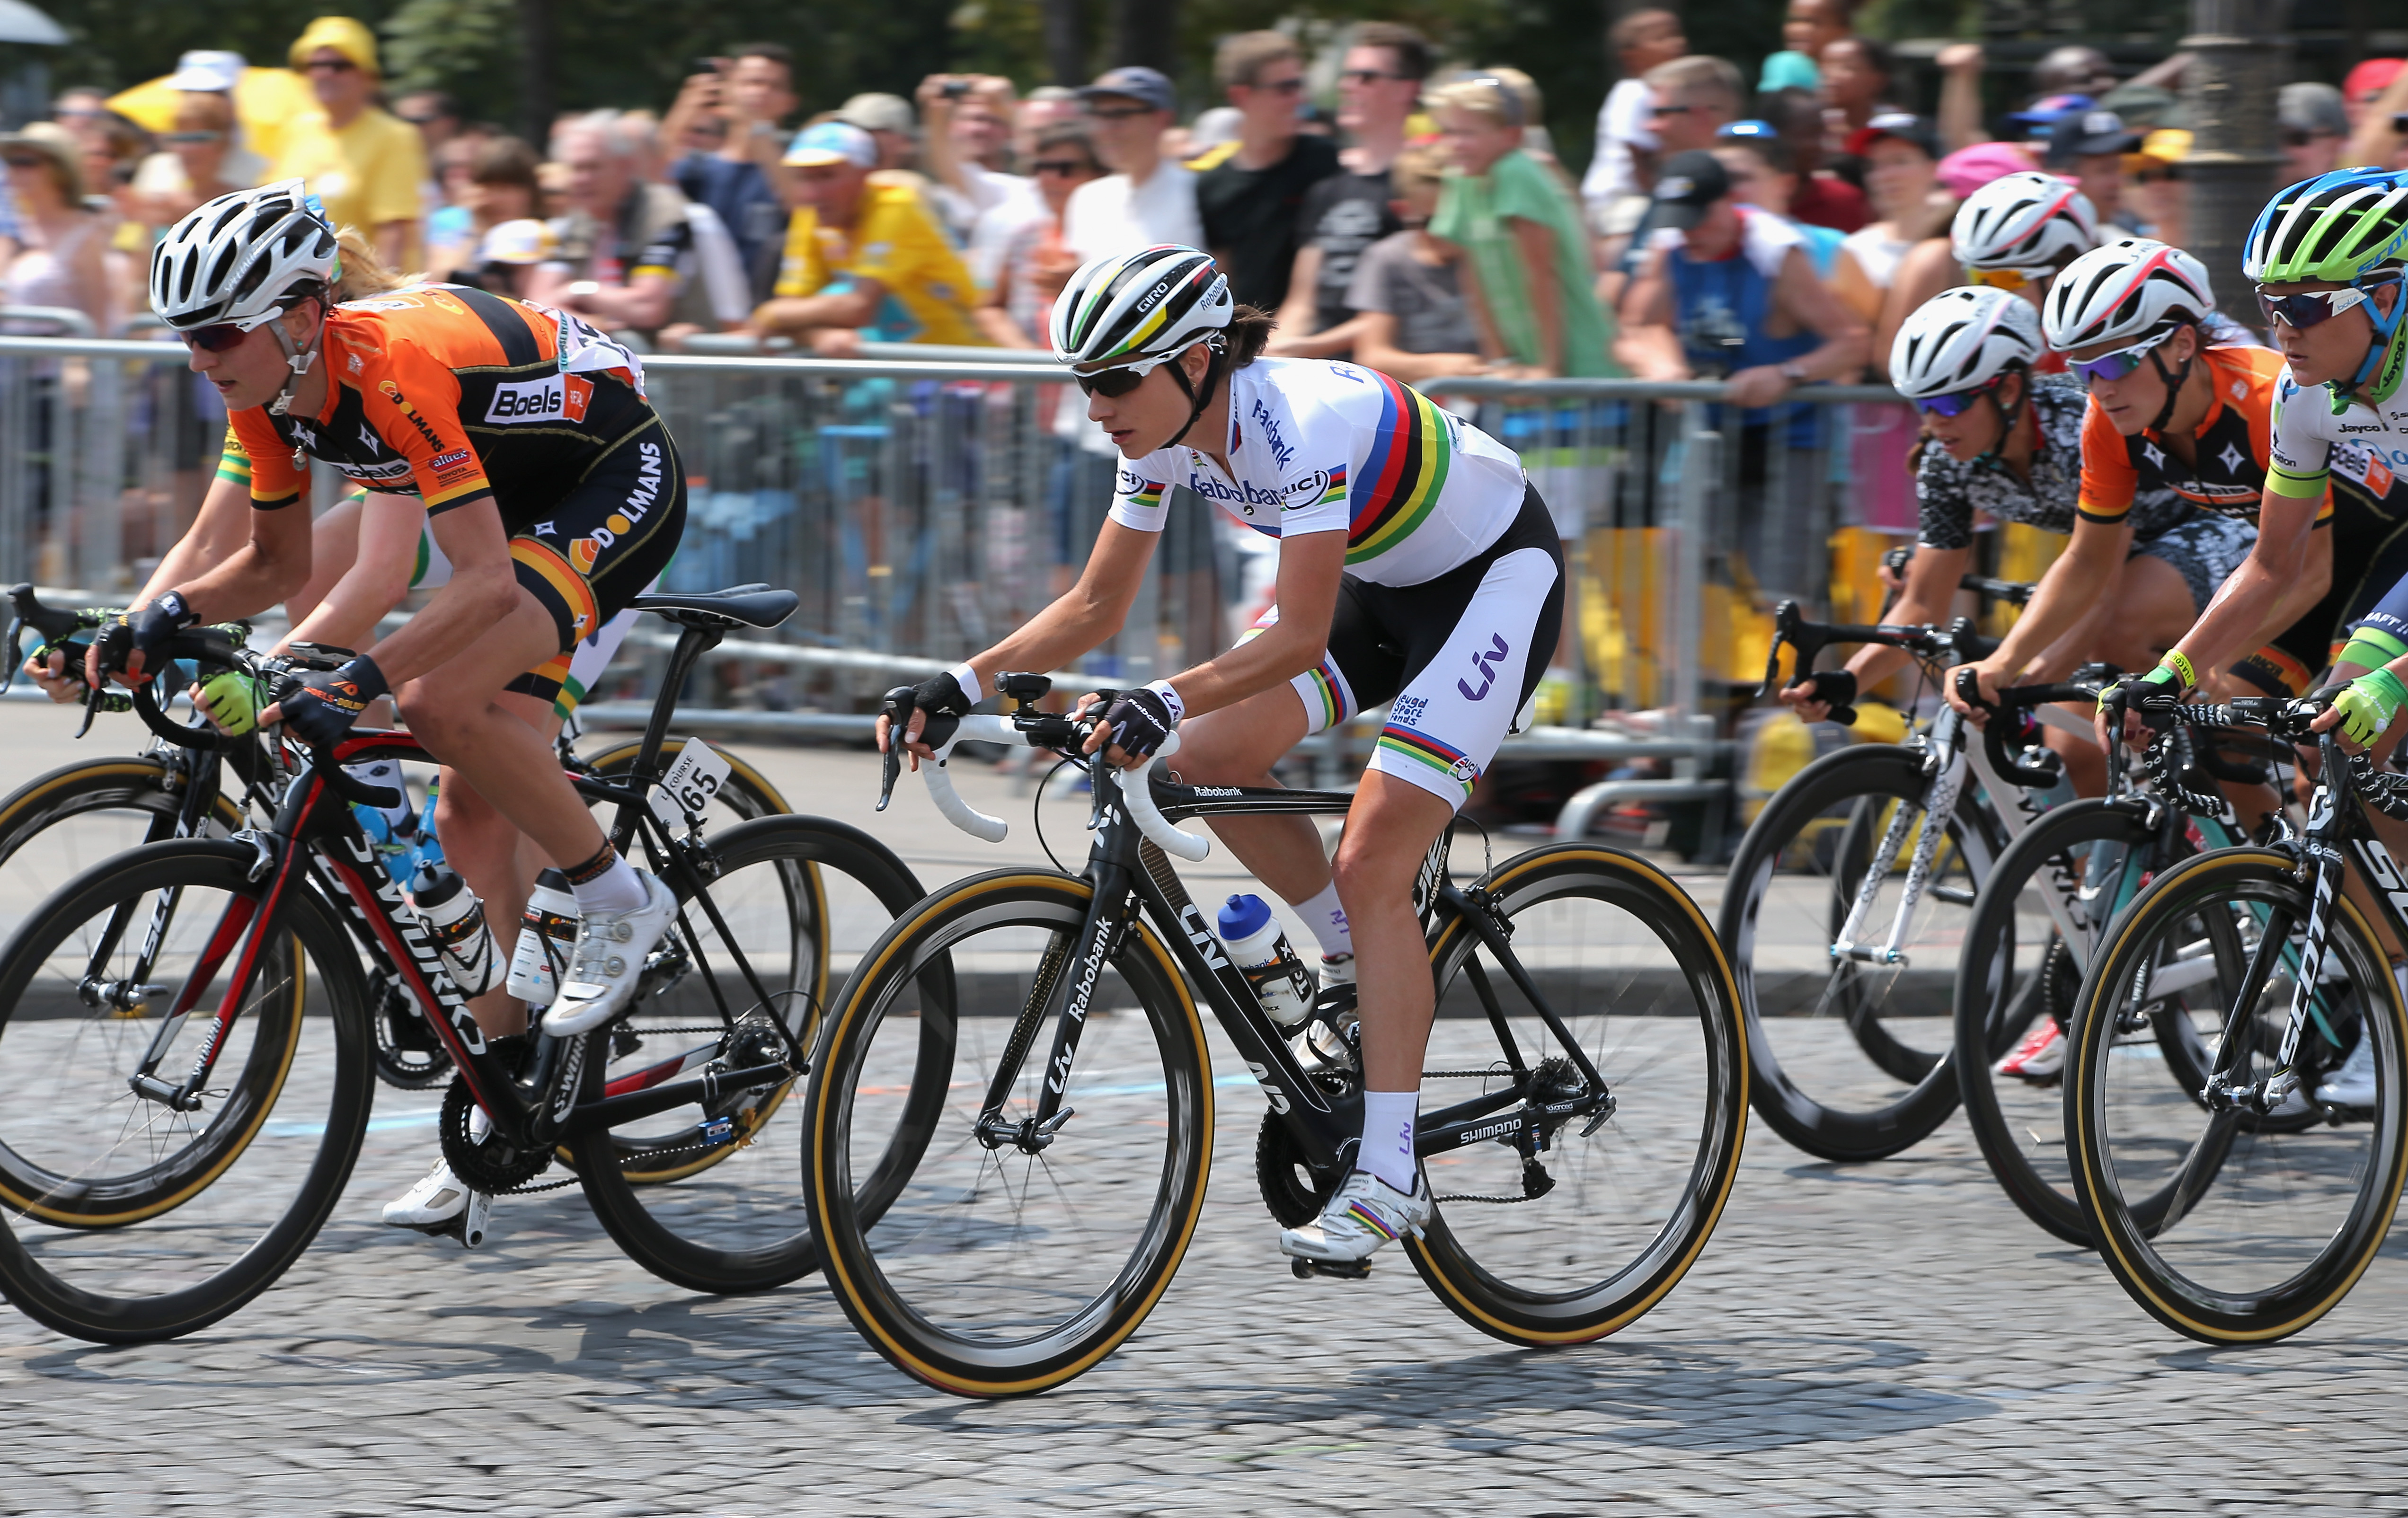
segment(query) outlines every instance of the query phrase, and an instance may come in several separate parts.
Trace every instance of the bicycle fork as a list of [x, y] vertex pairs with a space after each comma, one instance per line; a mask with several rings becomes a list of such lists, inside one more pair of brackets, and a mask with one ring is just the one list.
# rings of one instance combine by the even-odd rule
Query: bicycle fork
[[1853, 960], [1902, 967], [1908, 963], [1902, 946], [1928, 880], [1933, 861], [1964, 784], [1968, 761], [1961, 742], [1963, 724], [1951, 709], [1935, 724], [1922, 823], [1886, 943], [1876, 950], [1859, 944], [1883, 882], [1894, 866], [1907, 833], [1916, 825], [1915, 816], [1904, 804], [1898, 807], [1861, 880], [1847, 919], [1828, 952], [1835, 964]]

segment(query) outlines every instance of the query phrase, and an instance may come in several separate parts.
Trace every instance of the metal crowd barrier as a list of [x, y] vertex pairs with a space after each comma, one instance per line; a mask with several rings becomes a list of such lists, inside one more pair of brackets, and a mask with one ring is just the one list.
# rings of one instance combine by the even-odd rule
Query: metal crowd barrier
[[[878, 693], [984, 648], [1070, 584], [1109, 504], [1117, 456], [1096, 446], [1078, 394], [1043, 352], [869, 345], [847, 361], [746, 352], [752, 339], [718, 336], [645, 358], [648, 388], [677, 440], [691, 498], [686, 539], [666, 580], [672, 590], [765, 580], [796, 589], [804, 606], [785, 628], [723, 645], [684, 695], [690, 724], [723, 732], [809, 738], [860, 737]], [[1904, 460], [1913, 415], [1887, 388], [1810, 386], [1767, 412], [1735, 413], [1715, 383], [1461, 379], [1428, 382], [1433, 396], [1516, 449], [1558, 517], [1572, 576], [1571, 707], [1540, 708], [1538, 728], [1508, 740], [1505, 758], [1610, 763], [1618, 770], [1575, 795], [1558, 821], [1571, 834], [1626, 803], [1704, 805], [1729, 824], [1733, 693], [1764, 667], [1762, 607], [1787, 596], [1859, 622], [1877, 614], [1836, 544], [1907, 530], [1914, 520]], [[0, 576], [120, 593], [136, 585], [190, 521], [213, 473], [224, 421], [213, 391], [186, 371], [180, 344], [0, 336]], [[1226, 647], [1268, 602], [1277, 549], [1194, 501], [1175, 511], [1123, 633], [1065, 676], [1125, 684], [1158, 677]], [[586, 709], [596, 725], [618, 721], [660, 662], [654, 639], [639, 636]], [[1368, 750], [1377, 725], [1359, 722], [1310, 746], [1326, 771]], [[339, 496], [341, 481], [321, 467], [314, 494], [321, 506]]]

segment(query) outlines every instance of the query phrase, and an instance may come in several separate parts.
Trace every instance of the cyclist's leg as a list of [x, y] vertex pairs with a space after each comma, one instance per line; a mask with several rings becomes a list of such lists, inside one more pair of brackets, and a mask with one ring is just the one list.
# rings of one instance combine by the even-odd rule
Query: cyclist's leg
[[[442, 840], [444, 857], [480, 901], [494, 942], [496, 965], [507, 966], [515, 949], [517, 932], [537, 873], [557, 864], [521, 831], [461, 771], [447, 766], [442, 773], [436, 820], [437, 836]], [[525, 1032], [526, 1006], [499, 984], [469, 1002], [480, 1026], [488, 1036], [506, 1037]], [[496, 702], [532, 728], [548, 750], [561, 724], [550, 698], [505, 690]]]

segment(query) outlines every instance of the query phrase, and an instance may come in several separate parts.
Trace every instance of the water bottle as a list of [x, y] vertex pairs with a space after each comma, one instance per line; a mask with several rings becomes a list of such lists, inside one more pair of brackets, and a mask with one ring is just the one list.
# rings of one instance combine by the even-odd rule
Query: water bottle
[[[343, 767], [350, 775], [368, 785], [393, 788], [400, 797], [393, 807], [377, 807], [356, 802], [351, 804], [352, 812], [376, 848], [381, 864], [396, 884], [408, 889], [411, 882], [419, 841], [421, 816], [409, 802], [399, 764], [388, 759], [347, 763]], [[432, 816], [432, 796], [426, 815]]]
[[433, 938], [445, 968], [465, 996], [476, 996], [492, 988], [495, 976], [497, 952], [480, 902], [448, 865], [438, 861], [423, 866], [413, 881], [412, 906]]
[[1230, 895], [1218, 914], [1218, 930], [1234, 964], [1240, 968], [1271, 1020], [1282, 1028], [1295, 1028], [1310, 1016], [1316, 989], [1314, 979], [1292, 948], [1267, 903], [1254, 894]]
[[544, 869], [538, 877], [523, 915], [507, 981], [509, 994], [535, 1007], [548, 1006], [556, 998], [560, 969], [569, 962], [579, 922], [578, 905], [565, 876], [556, 869]]

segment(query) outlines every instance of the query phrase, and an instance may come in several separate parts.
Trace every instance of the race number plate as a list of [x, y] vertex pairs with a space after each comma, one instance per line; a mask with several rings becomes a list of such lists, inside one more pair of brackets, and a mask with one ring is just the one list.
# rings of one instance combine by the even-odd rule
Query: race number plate
[[678, 757], [651, 796], [650, 805], [665, 829], [674, 832], [689, 821], [698, 823], [731, 770], [730, 763], [714, 749], [699, 738], [687, 738]]

